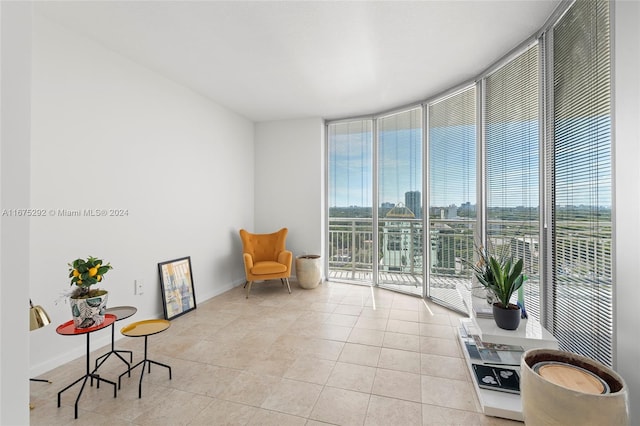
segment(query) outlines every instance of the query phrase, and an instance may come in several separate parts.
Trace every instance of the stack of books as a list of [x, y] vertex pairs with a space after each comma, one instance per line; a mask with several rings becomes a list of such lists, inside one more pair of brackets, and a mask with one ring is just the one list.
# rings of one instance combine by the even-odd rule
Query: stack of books
[[522, 346], [495, 343], [482, 341], [480, 331], [472, 319], [465, 319], [461, 321], [460, 330], [461, 337], [471, 361], [476, 381], [480, 388], [519, 394], [519, 375], [517, 369], [519, 367], [524, 350]]
[[492, 319], [493, 317], [493, 307], [487, 304], [483, 305], [475, 304], [473, 306], [473, 313], [476, 318], [487, 318]]
[[477, 318], [486, 318], [493, 319], [493, 305], [487, 302], [487, 298], [472, 297], [471, 303], [472, 307], [473, 316]]

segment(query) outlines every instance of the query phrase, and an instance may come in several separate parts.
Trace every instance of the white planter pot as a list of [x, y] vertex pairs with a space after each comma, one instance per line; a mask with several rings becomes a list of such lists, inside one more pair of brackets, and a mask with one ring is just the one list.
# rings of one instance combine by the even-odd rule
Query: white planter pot
[[317, 255], [303, 255], [296, 258], [296, 275], [299, 286], [304, 289], [312, 289], [317, 287], [321, 280], [321, 256]]
[[[533, 349], [524, 353], [521, 363], [521, 396], [524, 420], [527, 426], [546, 425], [629, 425], [628, 400], [628, 389], [622, 377], [613, 370], [594, 360], [569, 352], [547, 349]], [[553, 374], [542, 372], [545, 367], [551, 367]], [[595, 393], [601, 389], [605, 392], [608, 386], [609, 393]]]
[[71, 309], [75, 327], [78, 328], [87, 328], [99, 325], [104, 322], [108, 293], [103, 295], [81, 299], [70, 298]]

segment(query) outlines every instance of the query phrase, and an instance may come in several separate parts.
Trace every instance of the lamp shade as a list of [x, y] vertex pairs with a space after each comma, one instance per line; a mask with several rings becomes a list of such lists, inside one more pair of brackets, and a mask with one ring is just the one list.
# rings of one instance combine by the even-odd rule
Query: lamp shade
[[40, 305], [34, 306], [30, 299], [30, 308], [29, 312], [30, 320], [30, 331], [41, 328], [49, 324], [50, 324], [51, 320], [46, 312]]

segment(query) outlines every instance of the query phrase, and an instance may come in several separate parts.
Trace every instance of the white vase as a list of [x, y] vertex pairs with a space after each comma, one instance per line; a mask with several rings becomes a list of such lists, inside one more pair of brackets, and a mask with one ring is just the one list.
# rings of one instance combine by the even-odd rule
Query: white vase
[[321, 279], [321, 256], [317, 255], [303, 255], [296, 258], [296, 275], [298, 283], [302, 289], [312, 289], [317, 287]]
[[104, 322], [106, 308], [108, 296], [108, 291], [103, 295], [85, 298], [70, 298], [71, 309], [75, 327], [78, 328], [87, 328], [99, 325]]

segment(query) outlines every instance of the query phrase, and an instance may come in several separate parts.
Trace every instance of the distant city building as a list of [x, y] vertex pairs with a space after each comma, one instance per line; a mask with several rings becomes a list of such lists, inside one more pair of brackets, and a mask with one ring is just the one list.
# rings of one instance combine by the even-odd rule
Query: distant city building
[[405, 204], [414, 214], [416, 219], [422, 219], [422, 214], [421, 195], [420, 191], [409, 191], [405, 193]]
[[396, 206], [394, 205], [396, 204], [388, 202], [385, 202], [381, 203], [381, 208], [388, 208], [390, 209]]
[[459, 217], [457, 213], [458, 209], [455, 204], [452, 204], [447, 207], [432, 207], [430, 211], [432, 215], [438, 217], [443, 220], [448, 219], [455, 219]]
[[422, 266], [422, 224], [414, 220], [416, 218], [414, 212], [408, 207], [399, 202], [386, 214], [385, 219], [381, 220], [383, 234], [382, 237], [382, 258], [380, 264], [380, 270], [387, 271], [415, 273], [417, 268]]
[[469, 218], [470, 217], [475, 216], [475, 205], [473, 205], [469, 202], [463, 202], [458, 210], [458, 215], [460, 216]]
[[515, 259], [523, 259], [523, 263], [524, 271], [534, 271], [538, 269], [539, 263], [539, 243], [537, 238], [533, 237], [518, 237], [516, 238], [511, 238], [510, 245], [511, 252], [510, 255]]
[[457, 212], [457, 207], [455, 204], [451, 204], [447, 209], [446, 218], [449, 219], [454, 219], [458, 217]]

